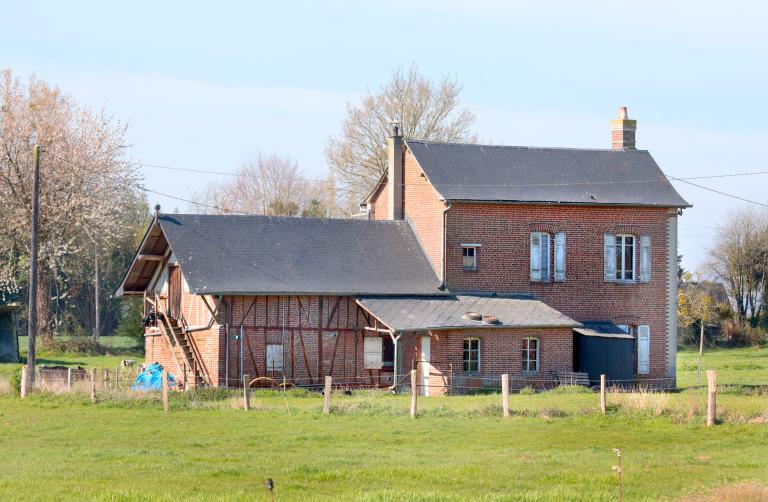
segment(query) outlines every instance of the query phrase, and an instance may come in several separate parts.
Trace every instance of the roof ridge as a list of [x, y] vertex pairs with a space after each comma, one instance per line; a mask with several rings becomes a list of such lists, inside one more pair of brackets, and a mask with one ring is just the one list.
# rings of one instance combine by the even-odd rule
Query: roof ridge
[[402, 220], [375, 220], [355, 218], [346, 218], [342, 217], [334, 218], [324, 218], [297, 216], [287, 216], [248, 214], [218, 214], [196, 213], [160, 213], [158, 217], [203, 217], [230, 218], [275, 219], [273, 220], [296, 221], [338, 222], [352, 222], [356, 224], [379, 224], [383, 225], [387, 224], [392, 225], [406, 225], [408, 221]]
[[406, 141], [406, 144], [410, 142], [413, 143], [420, 143], [426, 145], [459, 146], [471, 146], [485, 148], [525, 149], [528, 150], [553, 150], [576, 151], [601, 152], [611, 152], [622, 153], [637, 152], [648, 153], [648, 149], [616, 150], [609, 148], [589, 148], [567, 147], [534, 146], [518, 145], [501, 145], [473, 143], [452, 142], [432, 141], [411, 139]]

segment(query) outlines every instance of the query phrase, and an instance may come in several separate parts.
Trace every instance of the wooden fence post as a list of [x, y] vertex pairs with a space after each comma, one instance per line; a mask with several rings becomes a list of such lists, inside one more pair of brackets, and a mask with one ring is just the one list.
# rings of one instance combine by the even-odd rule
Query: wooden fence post
[[331, 393], [332, 383], [332, 376], [326, 376], [325, 378], [324, 393], [323, 414], [328, 415], [330, 412]]
[[167, 369], [162, 369], [162, 382], [161, 384], [162, 388], [163, 411], [167, 413], [169, 411], [168, 390], [168, 373]]
[[245, 374], [247, 375], [243, 375], [243, 398], [244, 410], [250, 410], [250, 390], [249, 386], [250, 380], [249, 375]]
[[67, 389], [70, 390], [72, 389], [72, 368], [70, 367], [68, 368], [67, 369]]
[[27, 387], [28, 383], [27, 374], [27, 366], [25, 365], [21, 367], [21, 373], [20, 396], [21, 398], [25, 398], [27, 394]]
[[411, 418], [416, 418], [417, 412], [417, 396], [418, 392], [417, 385], [417, 370], [412, 369], [410, 373], [411, 385], [411, 399], [410, 414]]
[[600, 408], [601, 414], [605, 415], [607, 411], [606, 392], [606, 375], [601, 373], [600, 378]]
[[96, 396], [96, 368], [92, 368], [91, 370], [90, 381], [91, 400], [92, 404], [96, 404], [97, 401]]
[[711, 426], [715, 425], [716, 413], [716, 395], [717, 391], [716, 384], [716, 372], [713, 370], [707, 370], [708, 392], [707, 417], [707, 426]]
[[117, 390], [119, 389], [120, 377], [120, 371], [121, 369], [119, 365], [116, 367], [115, 374], [115, 389]]
[[501, 374], [502, 395], [502, 399], [503, 417], [510, 417], [509, 408], [509, 374]]

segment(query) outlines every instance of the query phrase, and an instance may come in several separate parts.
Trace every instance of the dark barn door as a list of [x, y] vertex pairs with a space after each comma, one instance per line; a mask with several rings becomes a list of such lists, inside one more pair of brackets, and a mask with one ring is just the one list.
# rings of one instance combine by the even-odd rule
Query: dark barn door
[[168, 316], [173, 319], [180, 319], [181, 315], [182, 287], [182, 279], [180, 267], [172, 265], [173, 266], [169, 266], [168, 279]]

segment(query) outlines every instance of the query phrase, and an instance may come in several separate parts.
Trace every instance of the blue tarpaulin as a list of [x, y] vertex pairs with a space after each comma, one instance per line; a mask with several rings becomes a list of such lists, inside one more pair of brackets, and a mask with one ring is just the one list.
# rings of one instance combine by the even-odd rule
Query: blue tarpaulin
[[[152, 363], [140, 374], [137, 377], [131, 388], [132, 390], [147, 391], [162, 390], [162, 373], [163, 367], [157, 363]], [[174, 387], [176, 383], [174, 378], [169, 372], [168, 377], [168, 383], [169, 387]]]

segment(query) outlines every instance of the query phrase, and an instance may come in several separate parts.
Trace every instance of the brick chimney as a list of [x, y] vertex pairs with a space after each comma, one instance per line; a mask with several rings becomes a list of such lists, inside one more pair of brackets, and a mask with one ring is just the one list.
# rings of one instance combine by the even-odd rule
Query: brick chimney
[[388, 219], [393, 220], [403, 220], [403, 139], [399, 122], [392, 122], [391, 133], [387, 145], [388, 173], [389, 194], [388, 207], [389, 210]]
[[635, 143], [635, 137], [637, 121], [629, 119], [626, 105], [619, 108], [617, 119], [611, 121], [611, 138], [612, 150], [633, 150], [636, 148]]

